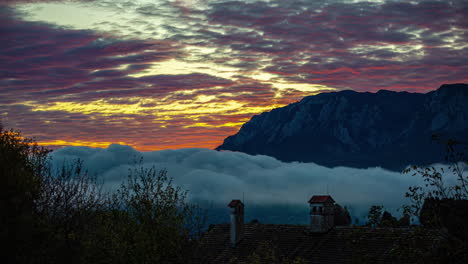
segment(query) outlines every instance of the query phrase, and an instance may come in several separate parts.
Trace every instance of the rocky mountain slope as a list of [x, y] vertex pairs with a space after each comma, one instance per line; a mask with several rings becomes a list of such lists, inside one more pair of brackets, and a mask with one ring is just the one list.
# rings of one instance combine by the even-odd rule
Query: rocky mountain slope
[[313, 162], [330, 167], [335, 166], [367, 167], [378, 166], [398, 171], [410, 164], [426, 164], [442, 161], [445, 154], [445, 147], [431, 139], [434, 132], [446, 138], [468, 139], [468, 84], [448, 84], [426, 94], [381, 90], [376, 93], [348, 91], [325, 93], [307, 97], [296, 103], [254, 116], [250, 121], [244, 124], [238, 133], [225, 139], [223, 144], [216, 149], [238, 151], [253, 154], [262, 154], [272, 156], [284, 161], [292, 161]]

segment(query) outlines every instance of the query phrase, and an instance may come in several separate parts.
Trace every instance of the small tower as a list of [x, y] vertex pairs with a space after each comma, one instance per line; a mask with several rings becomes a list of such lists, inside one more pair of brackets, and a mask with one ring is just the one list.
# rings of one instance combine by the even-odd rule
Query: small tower
[[239, 200], [232, 200], [228, 205], [231, 209], [230, 220], [231, 218], [230, 225], [230, 236], [231, 246], [235, 246], [243, 237], [244, 231], [244, 204]]
[[334, 227], [334, 206], [335, 202], [330, 195], [313, 195], [309, 201], [310, 207], [310, 228], [312, 232], [322, 233], [328, 231]]

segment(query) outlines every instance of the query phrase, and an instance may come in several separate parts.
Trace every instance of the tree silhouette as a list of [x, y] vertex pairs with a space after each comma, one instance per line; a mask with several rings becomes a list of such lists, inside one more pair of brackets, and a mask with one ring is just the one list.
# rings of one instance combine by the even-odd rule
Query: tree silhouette
[[96, 177], [88, 175], [81, 160], [70, 161], [57, 170], [51, 167], [47, 149], [41, 147], [32, 139], [24, 138], [19, 131], [0, 129], [0, 209], [1, 239], [5, 256], [1, 259], [9, 263], [189, 263], [196, 239], [201, 233], [204, 222], [201, 210], [186, 201], [187, 192], [173, 185], [165, 170], [144, 167], [142, 161], [129, 171], [129, 177], [115, 193], [104, 193]]
[[[405, 211], [413, 217], [418, 218], [420, 222], [424, 227], [438, 230], [438, 236], [444, 238], [445, 246], [444, 252], [439, 253], [445, 257], [444, 261], [468, 261], [468, 222], [466, 221], [468, 209], [468, 175], [466, 169], [468, 165], [466, 153], [468, 147], [468, 143], [462, 140], [444, 139], [438, 135], [434, 135], [433, 139], [445, 145], [447, 150], [446, 161], [449, 165], [448, 167], [422, 166], [412, 166], [403, 171], [415, 177], [421, 177], [424, 182], [424, 186], [410, 186], [405, 196], [410, 199], [410, 204], [404, 207]], [[457, 181], [454, 183], [449, 183], [445, 180], [450, 173]]]

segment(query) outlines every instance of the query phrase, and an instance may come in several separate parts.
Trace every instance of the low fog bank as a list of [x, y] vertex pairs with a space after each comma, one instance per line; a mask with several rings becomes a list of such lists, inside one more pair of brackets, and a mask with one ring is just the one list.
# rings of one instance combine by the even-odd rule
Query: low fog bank
[[233, 199], [244, 199], [246, 206], [246, 221], [257, 219], [265, 223], [288, 223], [307, 224], [308, 200], [312, 195], [329, 193], [340, 205], [349, 207], [353, 220], [358, 217], [362, 224], [371, 205], [383, 205], [395, 215], [399, 215], [397, 209], [408, 202], [404, 195], [409, 186], [423, 183], [420, 178], [379, 168], [360, 169], [344, 167], [327, 168], [313, 163], [283, 162], [271, 157], [259, 155], [255, 156], [237, 152], [221, 151], [206, 149], [183, 149], [148, 152], [140, 152], [128, 146], [113, 144], [107, 148], [67, 147], [55, 151], [51, 154], [53, 164], [58, 167], [65, 163], [69, 163], [78, 158], [84, 161], [84, 166], [94, 175], [104, 182], [105, 188], [112, 190], [119, 186], [128, 174], [128, 169], [134, 166], [139, 159], [143, 157], [143, 165], [167, 170], [169, 176], [173, 178], [175, 184], [189, 191], [189, 198], [206, 208], [210, 209], [209, 216], [211, 222], [228, 222], [228, 211], [226, 205]]

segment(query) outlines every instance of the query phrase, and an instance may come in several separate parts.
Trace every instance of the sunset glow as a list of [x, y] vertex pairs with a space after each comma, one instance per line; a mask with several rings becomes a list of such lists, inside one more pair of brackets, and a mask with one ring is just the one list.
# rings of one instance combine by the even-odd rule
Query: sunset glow
[[224, 138], [233, 134], [254, 115], [301, 100], [305, 96], [348, 89], [375, 92], [381, 89], [415, 92], [429, 92], [444, 83], [462, 83], [468, 81], [468, 44], [466, 11], [468, 7], [466, 1], [355, 1], [341, 0], [295, 1], [156, 0], [36, 1], [0, 0], [0, 119], [4, 127], [20, 129], [27, 137], [35, 137], [41, 145], [52, 147], [71, 146], [105, 147], [113, 143], [130, 145], [141, 151], [194, 147], [213, 148], [221, 144]]

